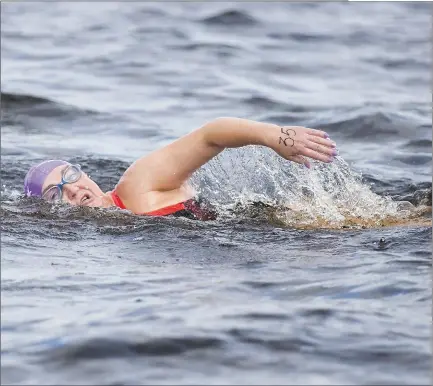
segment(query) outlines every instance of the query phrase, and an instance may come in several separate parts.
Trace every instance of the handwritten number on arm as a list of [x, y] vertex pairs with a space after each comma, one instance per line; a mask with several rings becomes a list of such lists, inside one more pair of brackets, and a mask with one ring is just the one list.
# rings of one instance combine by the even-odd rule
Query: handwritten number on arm
[[287, 137], [285, 138], [279, 137], [279, 144], [283, 143], [286, 147], [287, 145], [288, 147], [287, 140], [291, 140], [292, 141], [290, 147], [293, 147], [294, 145], [294, 140], [289, 133], [289, 131], [293, 132], [292, 136], [296, 136], [296, 131], [288, 128], [284, 130], [283, 126], [281, 129], [281, 133], [287, 135]]

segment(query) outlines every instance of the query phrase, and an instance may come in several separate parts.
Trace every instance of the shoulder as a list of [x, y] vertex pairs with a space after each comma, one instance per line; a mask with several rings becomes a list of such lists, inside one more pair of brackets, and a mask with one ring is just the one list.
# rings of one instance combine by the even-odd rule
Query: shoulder
[[149, 200], [149, 191], [144, 190], [140, 190], [139, 184], [138, 180], [135, 184], [131, 180], [123, 176], [119, 182], [118, 182], [113, 190], [113, 200], [117, 195], [117, 197], [123, 205], [124, 208], [129, 210], [135, 213], [144, 213], [147, 209], [147, 204]]

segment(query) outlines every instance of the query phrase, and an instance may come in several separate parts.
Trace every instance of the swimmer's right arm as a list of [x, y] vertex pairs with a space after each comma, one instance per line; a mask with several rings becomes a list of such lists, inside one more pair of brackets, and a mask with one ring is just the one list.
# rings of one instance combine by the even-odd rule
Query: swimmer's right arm
[[335, 145], [327, 136], [326, 132], [297, 126], [282, 126], [239, 118], [223, 117], [210, 121], [200, 128], [157, 150], [139, 159], [130, 166], [118, 184], [118, 192], [123, 200], [133, 204], [142, 201], [143, 194], [176, 194], [177, 190], [181, 189], [192, 173], [227, 148], [234, 148], [249, 145], [259, 145], [269, 147], [286, 159], [310, 166], [307, 157], [325, 162], [330, 161], [335, 149]]

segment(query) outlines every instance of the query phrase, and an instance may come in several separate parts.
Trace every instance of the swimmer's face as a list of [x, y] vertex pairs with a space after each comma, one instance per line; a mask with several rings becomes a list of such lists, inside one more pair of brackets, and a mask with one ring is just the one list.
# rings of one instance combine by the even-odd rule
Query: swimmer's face
[[[64, 184], [61, 188], [61, 200], [66, 203], [76, 206], [101, 207], [107, 206], [105, 195], [104, 193], [95, 182], [82, 171], [80, 170], [81, 174], [77, 174], [78, 179], [74, 182]], [[52, 170], [45, 180], [42, 188], [43, 198], [49, 201], [58, 193], [54, 187], [62, 182], [62, 177], [66, 169], [70, 165], [61, 165]]]

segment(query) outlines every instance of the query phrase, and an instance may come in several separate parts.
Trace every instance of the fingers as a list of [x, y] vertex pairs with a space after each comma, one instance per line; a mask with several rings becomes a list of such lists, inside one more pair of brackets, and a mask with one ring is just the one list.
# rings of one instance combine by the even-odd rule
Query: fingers
[[[324, 162], [330, 162], [334, 159], [329, 157], [338, 156], [338, 152], [336, 149], [336, 143], [330, 140], [328, 134], [322, 131], [313, 129], [309, 129], [309, 135], [308, 140], [304, 145], [307, 149], [311, 150], [315, 153], [315, 157], [311, 157], [320, 160]], [[324, 159], [322, 155], [331, 156]]]
[[336, 143], [329, 139], [325, 139], [318, 136], [314, 136], [310, 135], [308, 138], [308, 140], [322, 145], [335, 148], [336, 147]]
[[307, 128], [307, 133], [313, 136], [321, 137], [322, 138], [329, 139], [329, 135], [325, 132], [320, 130], [312, 129]]
[[318, 160], [323, 162], [328, 163], [333, 161], [333, 157], [320, 152], [318, 152], [308, 148], [304, 148], [302, 151], [302, 155], [306, 156], [310, 158]]
[[329, 156], [335, 156], [339, 154], [335, 148], [325, 146], [315, 142], [309, 141], [305, 144], [305, 147], [314, 151], [318, 153], [322, 153]]

